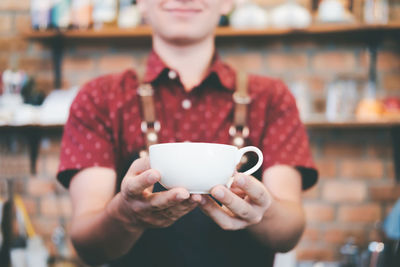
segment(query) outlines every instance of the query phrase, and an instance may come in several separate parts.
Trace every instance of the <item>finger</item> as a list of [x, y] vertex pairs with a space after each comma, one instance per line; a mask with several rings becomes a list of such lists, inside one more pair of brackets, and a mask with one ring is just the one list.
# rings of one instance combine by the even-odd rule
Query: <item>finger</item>
[[173, 206], [175, 206], [190, 198], [190, 194], [186, 189], [182, 188], [173, 188], [173, 189], [166, 191], [155, 193], [150, 195], [147, 200], [151, 207], [158, 210], [163, 210]]
[[188, 198], [188, 199], [181, 202], [176, 205], [172, 206], [166, 209], [168, 210], [168, 209], [175, 213], [180, 217], [197, 207], [200, 204], [190, 199], [192, 198]]
[[207, 215], [224, 230], [234, 230], [239, 229], [245, 226], [246, 225], [244, 222], [237, 218], [233, 217], [230, 215], [212, 199], [208, 196], [202, 196], [202, 204], [200, 207], [203, 212]]
[[235, 184], [233, 184], [230, 189], [231, 191], [243, 199], [244, 198], [247, 196], [246, 192], [245, 192], [240, 188], [236, 186], [233, 185]]
[[150, 162], [148, 157], [143, 157], [138, 159], [133, 162], [128, 170], [126, 175], [129, 176], [135, 176], [151, 168], [150, 166]]
[[126, 193], [131, 196], [142, 196], [143, 191], [147, 188], [153, 185], [160, 180], [161, 177], [158, 171], [150, 169], [138, 175], [134, 176], [126, 176], [124, 179], [122, 189], [126, 188], [125, 193]]
[[202, 200], [202, 195], [198, 194], [195, 194], [191, 195], [191, 201], [196, 202], [194, 203], [198, 203], [200, 204]]
[[252, 202], [257, 205], [262, 206], [263, 206], [267, 205], [270, 201], [270, 197], [266, 188], [262, 183], [255, 178], [251, 176], [248, 176], [242, 173], [238, 173], [236, 174], [235, 175], [234, 182], [235, 186], [236, 186], [243, 190], [248, 196], [251, 202]]
[[173, 206], [162, 211], [167, 217], [174, 220], [174, 221], [180, 218], [188, 213], [194, 209], [198, 206], [198, 203], [194, 203], [187, 200], [181, 203], [176, 206]]
[[224, 186], [217, 186], [211, 190], [212, 197], [214, 197], [225, 206], [234, 214], [239, 217], [247, 221], [252, 221], [256, 218], [258, 213], [256, 211], [249, 203], [232, 192]]

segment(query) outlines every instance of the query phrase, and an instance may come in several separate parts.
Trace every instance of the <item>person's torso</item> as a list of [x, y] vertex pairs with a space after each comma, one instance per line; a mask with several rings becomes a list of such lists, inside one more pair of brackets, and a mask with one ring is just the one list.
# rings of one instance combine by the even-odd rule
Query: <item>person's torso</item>
[[[236, 231], [224, 231], [197, 208], [167, 228], [146, 230], [142, 236], [127, 255], [112, 263], [111, 266], [171, 266], [180, 267], [189, 266], [193, 267], [198, 266], [272, 266], [273, 252], [262, 244], [246, 230]], [[211, 77], [189, 93], [185, 92], [178, 80], [165, 78], [160, 82], [153, 83], [154, 91], [154, 99], [157, 119], [160, 123], [159, 143], [178, 142], [204, 142], [230, 144], [231, 140], [228, 129], [232, 126], [234, 112], [233, 91], [222, 89], [219, 83]], [[116, 162], [120, 182], [130, 165], [138, 156], [139, 151], [145, 147], [144, 135], [141, 128], [142, 118], [140, 102], [140, 98], [137, 94], [137, 83], [126, 79], [122, 90], [112, 90], [109, 97], [110, 115], [112, 121], [113, 140], [117, 155]], [[265, 120], [266, 108], [265, 101], [259, 102], [264, 95], [249, 88], [249, 94], [253, 101], [249, 106], [248, 121], [251, 133], [245, 144], [258, 146], [265, 126]], [[158, 183], [154, 191], [165, 190]], [[249, 165], [254, 164], [256, 158], [250, 157]], [[261, 172], [254, 175], [261, 180]]]

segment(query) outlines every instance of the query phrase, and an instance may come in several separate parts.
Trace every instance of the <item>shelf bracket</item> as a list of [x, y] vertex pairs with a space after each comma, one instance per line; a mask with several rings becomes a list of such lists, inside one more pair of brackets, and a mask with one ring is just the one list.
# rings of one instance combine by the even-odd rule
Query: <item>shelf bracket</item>
[[28, 125], [26, 126], [6, 126], [0, 127], [0, 139], [4, 133], [5, 136], [18, 136], [22, 137], [26, 140], [28, 147], [30, 163], [30, 174], [35, 175], [37, 171], [37, 161], [39, 154], [40, 150], [40, 146], [41, 140], [45, 137], [49, 135], [54, 135], [61, 136], [63, 132], [63, 128], [61, 125], [47, 126]]
[[35, 175], [37, 172], [37, 161], [39, 153], [40, 144], [41, 138], [41, 131], [38, 129], [32, 129], [26, 137], [29, 145], [30, 165], [30, 170], [31, 174]]
[[395, 176], [397, 183], [400, 183], [400, 126], [393, 126], [391, 129], [392, 144], [393, 150], [393, 160], [394, 164]]
[[52, 57], [53, 61], [54, 81], [54, 88], [56, 89], [60, 89], [62, 85], [62, 69], [63, 49], [63, 38], [60, 36], [56, 36], [52, 41]]
[[377, 61], [378, 45], [379, 41], [374, 40], [369, 42], [368, 48], [370, 60], [369, 71], [369, 81], [376, 85], [377, 81]]

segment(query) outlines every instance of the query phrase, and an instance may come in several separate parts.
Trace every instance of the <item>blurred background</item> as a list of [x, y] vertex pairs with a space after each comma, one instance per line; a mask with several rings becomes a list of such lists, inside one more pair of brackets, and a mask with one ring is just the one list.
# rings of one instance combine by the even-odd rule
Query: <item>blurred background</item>
[[[393, 256], [399, 245], [400, 233], [400, 206], [395, 204], [400, 195], [400, 0], [237, 0], [235, 9], [228, 17], [222, 17], [217, 32], [217, 47], [222, 58], [234, 67], [244, 69], [251, 73], [266, 75], [283, 79], [296, 97], [301, 116], [308, 130], [313, 155], [320, 172], [318, 185], [303, 194], [308, 225], [301, 241], [293, 252], [280, 256], [276, 266], [400, 266]], [[66, 120], [70, 103], [83, 83], [102, 74], [122, 71], [128, 68], [143, 69], [151, 46], [151, 30], [145, 25], [133, 0], [0, 0], [0, 218], [2, 229], [0, 236], [0, 266], [7, 266], [11, 256], [12, 266], [83, 266], [78, 259], [68, 239], [68, 225], [71, 214], [71, 206], [67, 191], [57, 184], [55, 177], [58, 166], [62, 128]]]

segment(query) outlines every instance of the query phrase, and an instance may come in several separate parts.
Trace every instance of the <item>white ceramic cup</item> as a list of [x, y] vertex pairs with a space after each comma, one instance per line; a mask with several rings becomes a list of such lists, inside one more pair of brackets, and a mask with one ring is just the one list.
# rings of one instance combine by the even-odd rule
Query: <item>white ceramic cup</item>
[[167, 189], [178, 187], [186, 188], [191, 194], [208, 194], [213, 187], [217, 185], [226, 185], [229, 189], [233, 181], [233, 175], [236, 169], [236, 166], [240, 161], [243, 155], [248, 152], [255, 152], [258, 156], [258, 161], [256, 165], [243, 173], [249, 175], [253, 174], [262, 165], [263, 159], [262, 152], [256, 147], [250, 146], [239, 149], [234, 146], [222, 144], [206, 143], [197, 143], [185, 142], [183, 143], [169, 143], [152, 145], [149, 149], [150, 164], [152, 169], [159, 171], [161, 175], [160, 183]]

